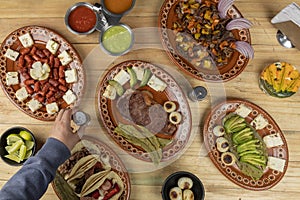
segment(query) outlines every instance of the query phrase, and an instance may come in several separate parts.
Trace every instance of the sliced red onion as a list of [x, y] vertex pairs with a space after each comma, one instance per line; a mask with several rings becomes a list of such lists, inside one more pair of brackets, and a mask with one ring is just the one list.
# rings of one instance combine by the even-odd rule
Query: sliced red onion
[[227, 14], [228, 11], [231, 6], [233, 5], [234, 1], [235, 0], [220, 0], [218, 4], [218, 7], [219, 15], [222, 19], [226, 18]]
[[233, 19], [226, 25], [226, 29], [229, 30], [240, 29], [238, 30], [243, 29], [247, 29], [251, 27], [252, 25], [252, 23], [248, 20], [244, 18], [235, 18], [237, 19]]
[[253, 59], [254, 57], [254, 50], [250, 44], [244, 41], [236, 41], [235, 44], [235, 49], [245, 56], [250, 59]]

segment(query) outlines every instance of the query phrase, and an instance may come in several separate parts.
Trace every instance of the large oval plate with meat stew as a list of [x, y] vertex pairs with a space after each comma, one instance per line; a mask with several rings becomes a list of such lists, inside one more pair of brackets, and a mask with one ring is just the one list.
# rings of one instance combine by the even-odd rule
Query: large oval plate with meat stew
[[36, 26], [27, 26], [18, 29], [9, 34], [4, 40], [1, 46], [0, 53], [0, 83], [5, 93], [12, 103], [25, 113], [34, 118], [45, 121], [50, 121], [54, 120], [59, 110], [70, 106], [78, 104], [81, 97], [84, 91], [84, 74], [82, 62], [79, 55], [70, 43], [53, 30], [44, 27]]
[[179, 155], [186, 145], [190, 137], [191, 127], [191, 115], [189, 106], [186, 98], [182, 90], [171, 75], [162, 69], [150, 63], [136, 60], [131, 60], [116, 65], [107, 72], [99, 83], [97, 89], [97, 99], [96, 106], [98, 119], [102, 121], [110, 137], [124, 150], [134, 157], [147, 162], [153, 162], [157, 165], [161, 162], [169, 160]]

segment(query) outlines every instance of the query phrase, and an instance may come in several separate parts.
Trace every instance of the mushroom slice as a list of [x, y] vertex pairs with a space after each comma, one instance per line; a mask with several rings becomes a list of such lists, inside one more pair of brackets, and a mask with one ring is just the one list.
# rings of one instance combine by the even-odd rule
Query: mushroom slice
[[183, 200], [194, 200], [194, 195], [193, 191], [189, 190], [191, 189], [187, 189], [183, 191]]
[[226, 166], [230, 166], [232, 165], [236, 162], [236, 158], [234, 154], [230, 152], [225, 152], [223, 153], [222, 153], [221, 158], [222, 164], [223, 162]]
[[213, 134], [218, 137], [223, 136], [225, 134], [225, 130], [223, 126], [219, 125], [218, 125], [214, 127], [213, 130]]
[[182, 190], [187, 189], [191, 189], [193, 185], [193, 182], [191, 178], [187, 177], [181, 177], [180, 179], [179, 177], [178, 184], [179, 188], [184, 189]]
[[170, 199], [173, 200], [182, 200], [182, 190], [178, 187], [174, 187], [170, 190], [169, 195]]
[[223, 137], [220, 137], [216, 139], [217, 149], [217, 150], [221, 152], [225, 152], [228, 151], [229, 147], [229, 143], [227, 139]]
[[169, 113], [170, 113], [176, 110], [176, 104], [174, 102], [170, 101], [166, 101], [164, 104], [164, 110]]
[[178, 112], [174, 111], [176, 112], [171, 112], [169, 116], [169, 120], [172, 124], [176, 125], [180, 123], [182, 119], [182, 115]]

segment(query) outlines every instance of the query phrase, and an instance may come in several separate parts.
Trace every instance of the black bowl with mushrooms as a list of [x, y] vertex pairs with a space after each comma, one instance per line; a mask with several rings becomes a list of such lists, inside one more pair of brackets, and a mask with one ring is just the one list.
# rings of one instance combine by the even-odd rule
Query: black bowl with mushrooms
[[168, 176], [163, 184], [162, 189], [162, 196], [163, 200], [167, 200], [186, 199], [203, 200], [205, 196], [205, 192], [204, 187], [202, 183], [198, 177], [193, 174], [189, 172], [184, 171], [180, 171], [172, 174]]

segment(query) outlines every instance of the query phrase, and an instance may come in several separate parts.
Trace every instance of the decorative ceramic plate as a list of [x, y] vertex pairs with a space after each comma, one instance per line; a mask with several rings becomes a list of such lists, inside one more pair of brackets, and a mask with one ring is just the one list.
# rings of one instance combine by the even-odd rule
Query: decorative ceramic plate
[[[175, 22], [179, 20], [175, 11], [176, 6], [179, 2], [179, 0], [165, 0], [161, 8], [159, 16], [159, 29], [163, 46], [171, 60], [176, 64], [184, 71], [195, 78], [200, 80], [212, 82], [221, 82], [228, 81], [234, 78], [242, 72], [250, 60], [243, 55], [236, 51], [234, 51], [230, 61], [225, 65], [221, 66], [216, 69], [197, 68], [186, 59], [182, 56], [181, 56], [176, 47], [175, 35], [172, 29], [174, 21]], [[232, 32], [235, 38], [240, 41], [244, 41], [250, 43], [251, 39], [249, 29], [233, 30]], [[233, 6], [229, 8], [228, 13], [230, 18], [239, 18], [243, 16], [236, 7]]]
[[[162, 92], [158, 92], [147, 86], [142, 87], [142, 90], [152, 93], [154, 99], [158, 104], [163, 105], [164, 102], [169, 101], [176, 102], [178, 109], [177, 111], [181, 113], [182, 117], [181, 123], [177, 125], [176, 132], [171, 137], [172, 142], [162, 149], [162, 162], [169, 160], [179, 155], [186, 145], [190, 137], [192, 124], [190, 109], [186, 98], [182, 90], [173, 78], [172, 76], [162, 69], [150, 63], [136, 60], [130, 60], [116, 65], [107, 72], [99, 83], [97, 89], [97, 100], [96, 104], [97, 114], [99, 121], [102, 121], [110, 137], [125, 151], [136, 158], [144, 161], [151, 162], [149, 154], [142, 149], [130, 143], [121, 136], [114, 132], [119, 123], [128, 124], [132, 124], [132, 122], [122, 117], [116, 107], [116, 100], [111, 100], [103, 96], [104, 92], [108, 85], [108, 81], [114, 78], [117, 73], [121, 70], [125, 70], [129, 67], [136, 67], [144, 69], [150, 69], [151, 73], [167, 84], [167, 86]], [[155, 133], [158, 138], [158, 134]]]
[[[129, 175], [123, 163], [116, 153], [105, 144], [102, 142], [94, 138], [87, 136], [85, 136], [81, 139], [86, 140], [87, 140], [93, 143], [97, 146], [100, 151], [100, 155], [105, 154], [110, 158], [110, 161], [109, 161], [111, 165], [112, 171], [116, 172], [121, 179], [124, 185], [124, 191], [122, 195], [119, 199], [120, 200], [129, 200], [130, 198], [130, 192], [131, 188], [130, 179]], [[57, 172], [57, 174], [53, 182], [52, 181], [52, 186], [57, 195], [61, 200], [70, 199], [77, 199], [79, 200], [79, 198], [69, 186], [68, 188], [68, 184], [61, 175]]]
[[[288, 165], [289, 158], [288, 149], [287, 143], [282, 132], [272, 117], [268, 113], [258, 106], [250, 102], [244, 100], [238, 99], [232, 99], [221, 103], [213, 108], [206, 119], [203, 131], [204, 142], [210, 158], [214, 164], [219, 170], [223, 175], [236, 184], [244, 188], [251, 190], [266, 190], [276, 185], [283, 177], [287, 169]], [[248, 107], [252, 109], [251, 113], [245, 118], [247, 122], [251, 122], [254, 118], [260, 114], [268, 121], [268, 125], [264, 128], [256, 132], [263, 138], [264, 136], [276, 133], [279, 133], [282, 139], [284, 144], [282, 145], [267, 149], [268, 156], [279, 158], [285, 160], [284, 172], [277, 171], [267, 167], [264, 172], [263, 176], [258, 180], [254, 180], [250, 177], [242, 173], [236, 164], [231, 166], [227, 166], [221, 162], [221, 153], [217, 150], [216, 145], [216, 138], [213, 133], [213, 129], [216, 125], [220, 125], [223, 118], [227, 114], [235, 111], [241, 104], [243, 104]]]
[[[1, 46], [0, 53], [0, 83], [5, 93], [12, 103], [25, 113], [34, 118], [45, 121], [51, 121], [55, 119], [56, 114], [51, 115], [47, 113], [45, 106], [34, 112], [32, 112], [26, 104], [32, 97], [31, 96], [22, 102], [16, 98], [16, 91], [21, 88], [25, 84], [23, 82], [24, 78], [20, 73], [20, 83], [15, 85], [8, 86], [6, 83], [6, 76], [7, 72], [14, 72], [18, 71], [18, 61], [13, 61], [5, 57], [5, 53], [9, 48], [13, 50], [18, 51], [23, 47], [21, 43], [18, 38], [20, 36], [29, 33], [34, 41], [34, 46], [42, 50], [46, 48], [46, 43], [51, 39], [55, 41], [60, 45], [57, 54], [67, 50], [69, 54], [72, 58], [72, 61], [68, 64], [67, 68], [73, 69], [77, 70], [78, 81], [74, 83], [69, 85], [69, 89], [73, 91], [77, 98], [77, 99], [73, 104], [75, 105], [79, 103], [80, 98], [83, 94], [84, 86], [84, 74], [82, 62], [79, 55], [69, 42], [57, 33], [49, 29], [44, 27], [34, 26], [27, 26], [16, 30], [11, 33], [6, 37]], [[60, 108], [65, 108], [69, 106], [61, 98], [56, 101]]]

